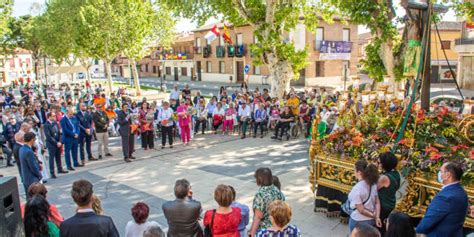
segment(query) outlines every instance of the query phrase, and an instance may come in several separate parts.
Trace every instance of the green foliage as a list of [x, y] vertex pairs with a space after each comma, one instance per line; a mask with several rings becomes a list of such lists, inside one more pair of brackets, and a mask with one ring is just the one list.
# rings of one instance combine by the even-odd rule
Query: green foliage
[[0, 0], [0, 39], [4, 37], [8, 32], [8, 23], [11, 16], [13, 3], [13, 0]]
[[376, 81], [381, 83], [384, 79], [384, 75], [387, 73], [385, 67], [381, 58], [380, 57], [381, 44], [381, 40], [374, 40], [365, 47], [365, 51], [366, 55], [365, 59], [361, 59], [361, 63], [363, 66], [363, 70], [367, 72], [370, 78], [372, 78]]

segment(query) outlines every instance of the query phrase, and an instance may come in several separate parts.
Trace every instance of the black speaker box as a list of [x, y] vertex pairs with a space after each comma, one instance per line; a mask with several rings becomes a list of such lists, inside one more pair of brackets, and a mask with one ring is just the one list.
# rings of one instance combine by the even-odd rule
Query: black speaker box
[[0, 177], [0, 237], [15, 237], [24, 236], [23, 225], [20, 208], [20, 201], [19, 197], [18, 186], [16, 177]]

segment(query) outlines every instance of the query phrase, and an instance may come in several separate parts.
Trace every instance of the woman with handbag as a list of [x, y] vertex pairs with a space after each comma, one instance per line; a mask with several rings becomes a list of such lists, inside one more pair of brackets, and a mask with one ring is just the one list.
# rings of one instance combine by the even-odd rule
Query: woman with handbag
[[217, 237], [241, 237], [238, 228], [242, 217], [241, 213], [241, 209], [237, 207], [231, 207], [234, 198], [232, 190], [229, 186], [220, 184], [216, 187], [214, 194], [214, 198], [219, 206], [217, 209], [207, 211], [204, 216], [204, 224], [205, 228], [204, 235], [206, 237], [210, 236]]
[[358, 222], [374, 226], [381, 227], [382, 223], [380, 217], [380, 203], [377, 191], [377, 183], [379, 175], [376, 165], [372, 164], [368, 164], [368, 162], [364, 160], [360, 160], [355, 163], [355, 176], [359, 181], [352, 189], [348, 196], [348, 200], [341, 206], [342, 210], [350, 216], [349, 222], [350, 234]]

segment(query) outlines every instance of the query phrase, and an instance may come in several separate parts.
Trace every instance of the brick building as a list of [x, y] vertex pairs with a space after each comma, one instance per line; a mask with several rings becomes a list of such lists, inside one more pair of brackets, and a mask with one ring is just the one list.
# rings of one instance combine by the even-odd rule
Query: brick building
[[30, 52], [26, 50], [22, 49], [16, 49], [14, 55], [15, 56], [10, 56], [6, 58], [2, 55], [0, 55], [0, 86], [7, 86], [11, 84], [15, 80], [20, 78], [24, 78], [26, 83], [26, 78], [30, 78], [33, 79], [34, 75], [34, 65], [32, 57]]
[[[308, 63], [305, 69], [300, 71], [300, 79], [291, 81], [291, 85], [302, 86], [340, 86], [343, 82], [344, 74], [349, 78], [357, 73], [357, 50], [358, 30], [357, 25], [346, 25], [335, 19], [334, 25], [321, 22], [315, 33], [308, 31], [304, 25], [300, 24], [291, 32], [287, 33], [287, 39], [293, 41], [297, 49], [301, 49], [308, 48], [309, 55], [307, 59]], [[248, 79], [248, 83], [253, 84], [267, 83], [267, 78], [270, 74], [267, 66], [257, 66], [253, 65], [249, 45], [256, 43], [256, 39], [250, 26], [233, 27], [229, 27], [233, 45], [232, 47], [225, 45], [222, 37], [223, 27], [223, 23], [217, 23], [218, 28], [221, 33], [220, 37], [212, 42], [208, 42], [204, 37], [215, 24], [211, 24], [194, 30], [194, 44], [196, 76], [197, 80], [220, 82], [231, 82], [238, 83], [243, 81], [246, 77], [244, 70], [245, 65], [249, 65], [250, 69]], [[349, 49], [343, 53], [335, 52], [335, 46], [342, 42], [349, 46]], [[333, 51], [327, 52], [327, 46], [323, 54], [319, 51], [324, 48], [324, 46], [332, 45]], [[347, 68], [346, 74], [343, 68]]]

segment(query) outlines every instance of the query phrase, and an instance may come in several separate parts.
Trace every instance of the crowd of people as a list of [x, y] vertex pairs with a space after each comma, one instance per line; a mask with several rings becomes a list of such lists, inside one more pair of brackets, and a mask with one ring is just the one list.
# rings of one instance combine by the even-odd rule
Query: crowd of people
[[[121, 136], [123, 160], [128, 163], [135, 159], [135, 141], [139, 139], [144, 150], [155, 149], [155, 142], [161, 138], [161, 149], [172, 148], [177, 136], [186, 147], [198, 133], [230, 135], [237, 134], [243, 139], [249, 137], [264, 138], [267, 133], [274, 132], [270, 139], [279, 140], [288, 139], [292, 136], [290, 129], [295, 128], [306, 136], [310, 135], [312, 120], [319, 114], [324, 129], [318, 132], [329, 133], [337, 127], [339, 92], [329, 93], [324, 89], [299, 92], [292, 89], [280, 99], [271, 97], [267, 89], [250, 91], [245, 85], [232, 92], [221, 86], [219, 94], [207, 99], [197, 91], [194, 96], [187, 84], [182, 91], [175, 87], [171, 90], [169, 100], [148, 102], [145, 97], [140, 101], [132, 101], [123, 87], [107, 96], [100, 85], [76, 86], [72, 91], [67, 84], [58, 91], [51, 87], [27, 83], [16, 88], [3, 89], [0, 93], [2, 158], [11, 166], [16, 163], [28, 201], [22, 209], [27, 236], [81, 236], [81, 229], [88, 228], [93, 236], [118, 236], [118, 232], [111, 218], [102, 215], [100, 199], [93, 195], [93, 185], [84, 179], [74, 182], [71, 193], [73, 199], [77, 206], [77, 214], [65, 221], [55, 206], [48, 204], [44, 183], [60, 174], [72, 172], [90, 162], [112, 156], [109, 147], [109, 136]], [[431, 203], [426, 215], [415, 229], [409, 217], [402, 213], [394, 212], [397, 191], [402, 183], [397, 169], [397, 158], [391, 153], [382, 153], [376, 165], [359, 160], [355, 165], [355, 175], [359, 181], [352, 189], [348, 196], [348, 201], [340, 207], [350, 216], [349, 229], [352, 236], [415, 236], [416, 232], [433, 236], [461, 236], [467, 207], [467, 196], [459, 182], [462, 176], [462, 169], [452, 162], [442, 166], [438, 177], [445, 186]], [[236, 190], [231, 186], [222, 184], [216, 187], [214, 197], [217, 204], [215, 209], [202, 212], [201, 204], [194, 199], [190, 183], [184, 179], [176, 181], [174, 192], [176, 200], [165, 203], [162, 208], [169, 225], [167, 236], [221, 236], [300, 236], [300, 230], [295, 226], [290, 224], [292, 211], [280, 189], [278, 178], [267, 168], [260, 168], [254, 173], [258, 189], [253, 201], [252, 209], [237, 201]], [[138, 202], [131, 210], [133, 218], [125, 228], [126, 236], [165, 236], [157, 222], [147, 221], [150, 209], [146, 203]], [[92, 140], [97, 140], [97, 154], [92, 153]], [[21, 96], [18, 100], [13, 93], [17, 88]], [[393, 103], [389, 108], [396, 110], [400, 104]], [[348, 97], [347, 103], [360, 103]], [[250, 225], [250, 209], [254, 216]]]

